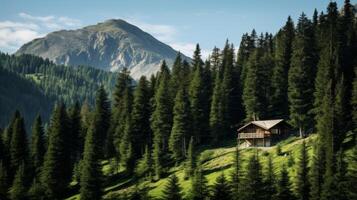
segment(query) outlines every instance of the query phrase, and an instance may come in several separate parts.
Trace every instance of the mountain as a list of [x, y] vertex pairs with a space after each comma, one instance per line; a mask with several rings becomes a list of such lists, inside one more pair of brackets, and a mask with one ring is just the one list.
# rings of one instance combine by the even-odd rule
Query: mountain
[[50, 33], [45, 37], [36, 39], [22, 46], [16, 53], [16, 55], [25, 54], [31, 54], [46, 58], [58, 64], [71, 65], [87, 65], [109, 71], [116, 71], [125, 67], [130, 69], [132, 77], [137, 79], [142, 75], [148, 76], [158, 71], [161, 62], [164, 58], [170, 67], [178, 52], [169, 46], [159, 41], [149, 34], [143, 31], [137, 27], [123, 20], [117, 19], [112, 19], [107, 21], [75, 30], [63, 30]]

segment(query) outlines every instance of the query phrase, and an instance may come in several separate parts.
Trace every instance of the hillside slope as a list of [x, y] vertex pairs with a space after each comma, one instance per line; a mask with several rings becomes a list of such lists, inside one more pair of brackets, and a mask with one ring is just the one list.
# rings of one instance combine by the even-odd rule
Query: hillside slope
[[16, 55], [25, 54], [31, 54], [46, 58], [58, 64], [71, 65], [89, 65], [101, 69], [109, 71], [116, 71], [125, 67], [130, 69], [132, 77], [137, 79], [142, 75], [148, 76], [158, 71], [160, 63], [164, 58], [170, 66], [178, 53], [169, 46], [159, 41], [149, 34], [143, 31], [139, 28], [122, 20], [111, 19], [107, 21], [75, 30], [63, 30], [50, 33], [43, 38], [36, 39], [22, 46], [16, 53]]
[[[303, 139], [296, 137], [289, 138], [279, 143], [281, 147], [282, 153], [278, 156], [276, 152], [277, 146], [262, 148], [249, 148], [241, 149], [242, 168], [245, 170], [248, 159], [257, 152], [259, 154], [261, 163], [264, 171], [266, 166], [268, 155], [272, 156], [274, 166], [277, 174], [282, 165], [287, 166], [289, 172], [290, 178], [295, 176], [296, 172], [296, 165], [298, 158], [301, 143], [305, 139], [307, 146], [308, 154], [312, 156], [313, 151], [313, 146], [317, 139], [317, 135], [312, 135], [307, 138]], [[155, 182], [151, 182], [141, 179], [136, 180], [131, 177], [126, 177], [119, 167], [119, 173], [114, 173], [112, 180], [110, 181], [105, 190], [105, 199], [114, 199], [126, 192], [134, 190], [136, 186], [146, 185], [149, 189], [149, 196], [156, 198], [162, 196], [162, 191], [169, 175], [174, 173], [178, 176], [184, 195], [188, 195], [191, 185], [191, 180], [184, 180], [184, 165], [182, 164], [178, 166], [170, 168], [167, 177]], [[202, 164], [203, 172], [208, 180], [208, 185], [213, 185], [216, 179], [220, 174], [224, 173], [228, 179], [232, 169], [233, 159], [235, 149], [234, 142], [230, 143], [220, 148], [215, 148], [205, 147], [198, 150], [199, 157]], [[110, 167], [107, 160], [103, 164], [103, 169], [105, 174], [110, 174]], [[75, 200], [73, 199], [79, 199], [77, 194], [67, 199]]]

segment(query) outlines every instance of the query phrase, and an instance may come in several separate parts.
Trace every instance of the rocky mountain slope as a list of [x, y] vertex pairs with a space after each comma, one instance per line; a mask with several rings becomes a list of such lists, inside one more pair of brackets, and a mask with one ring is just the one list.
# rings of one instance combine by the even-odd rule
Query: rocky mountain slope
[[75, 30], [63, 30], [54, 32], [49, 34], [43, 38], [36, 39], [22, 46], [16, 53], [17, 55], [22, 54], [32, 54], [47, 58], [58, 64], [73, 65], [88, 65], [105, 70], [116, 71], [125, 67], [130, 69], [133, 77], [137, 79], [142, 75], [148, 76], [158, 71], [161, 62], [164, 58], [170, 66], [178, 53], [169, 46], [159, 41], [149, 34], [143, 31], [137, 27], [122, 20], [111, 19], [107, 21]]

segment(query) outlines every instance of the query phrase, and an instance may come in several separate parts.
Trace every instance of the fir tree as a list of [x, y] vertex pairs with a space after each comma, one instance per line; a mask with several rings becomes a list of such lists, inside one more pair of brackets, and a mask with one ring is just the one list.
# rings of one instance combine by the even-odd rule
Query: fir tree
[[162, 199], [165, 200], [180, 200], [182, 199], [181, 188], [179, 185], [178, 181], [179, 181], [176, 175], [174, 174], [169, 177], [168, 181], [164, 187]]
[[209, 197], [209, 193], [207, 184], [208, 184], [207, 180], [204, 175], [201, 168], [199, 167], [196, 168], [194, 176], [191, 182], [191, 186], [190, 197], [189, 199], [194, 200], [204, 200], [208, 198]]
[[249, 159], [248, 164], [246, 169], [246, 173], [244, 177], [244, 181], [242, 185], [242, 199], [251, 200], [257, 200], [264, 199], [264, 187], [262, 177], [261, 166], [258, 157], [258, 155], [254, 155]]
[[214, 89], [213, 91], [211, 104], [210, 113], [209, 123], [210, 127], [210, 133], [212, 141], [212, 143], [216, 143], [222, 136], [221, 137], [222, 131], [223, 119], [222, 98], [221, 79], [217, 72], [217, 74], [215, 77]]
[[293, 50], [291, 62], [291, 67], [289, 71], [289, 87], [288, 91], [289, 101], [290, 107], [289, 105], [291, 123], [297, 128], [299, 128], [300, 136], [301, 137], [305, 136], [305, 132], [311, 125], [312, 117], [310, 114], [312, 109], [313, 101], [313, 81], [315, 76], [314, 73], [314, 68], [315, 64], [313, 44], [314, 40], [314, 37], [311, 23], [304, 13], [302, 13], [299, 19], [297, 26], [296, 35], [293, 44]]
[[191, 177], [195, 174], [194, 173], [196, 166], [196, 162], [194, 148], [194, 142], [193, 137], [191, 137], [190, 142], [188, 147], [188, 151], [185, 166], [185, 178]]
[[155, 94], [155, 99], [154, 108], [155, 108], [151, 117], [151, 127], [153, 131], [154, 138], [153, 139], [154, 144], [153, 147], [154, 148], [153, 153], [155, 173], [158, 179], [162, 174], [162, 157], [164, 152], [167, 152], [168, 146], [168, 141], [172, 126], [172, 100], [168, 97], [170, 97], [169, 84], [170, 76], [169, 71], [165, 62], [163, 62], [161, 68], [159, 80], [159, 85], [157, 90]]
[[334, 177], [336, 184], [336, 186], [334, 194], [334, 199], [348, 199], [348, 188], [349, 186], [347, 174], [347, 168], [348, 168], [347, 164], [344, 159], [345, 159], [345, 156], [343, 150], [341, 150], [337, 152], [336, 157], [336, 174], [335, 172]]
[[300, 148], [300, 154], [298, 163], [297, 174], [295, 178], [296, 182], [295, 181], [296, 192], [298, 199], [303, 200], [308, 200], [309, 198], [310, 191], [309, 176], [309, 171], [308, 162], [309, 158], [308, 157], [306, 144], [304, 139]]
[[279, 180], [277, 182], [277, 192], [274, 198], [274, 199], [279, 200], [289, 200], [294, 199], [294, 198], [290, 189], [290, 185], [288, 173], [286, 168], [284, 164], [283, 166], [280, 173], [281, 173], [280, 176]]
[[79, 160], [81, 155], [81, 150], [78, 148], [82, 145], [80, 145], [80, 140], [82, 128], [81, 121], [81, 110], [79, 102], [76, 102], [69, 112], [69, 118], [70, 134], [71, 148], [70, 146], [71, 151], [71, 155], [72, 165]]
[[39, 114], [36, 118], [32, 127], [31, 140], [31, 144], [30, 159], [32, 163], [32, 167], [34, 168], [34, 176], [38, 178], [42, 166], [45, 153], [45, 149], [44, 132], [42, 124], [42, 120]]
[[323, 147], [321, 143], [322, 142], [318, 140], [314, 147], [312, 162], [310, 173], [310, 179], [309, 181], [311, 185], [310, 188], [310, 199], [313, 200], [319, 200], [320, 198], [322, 187], [324, 170], [325, 168], [325, 152]]
[[19, 165], [23, 163], [25, 166], [22, 167], [27, 167], [28, 159], [28, 147], [27, 136], [25, 128], [24, 119], [21, 117], [16, 119], [14, 124], [13, 127], [13, 131], [11, 139], [10, 147], [11, 167], [11, 172], [16, 172], [16, 170], [21, 166]]
[[109, 130], [110, 126], [111, 113], [110, 108], [110, 104], [108, 98], [107, 92], [105, 90], [103, 86], [100, 86], [96, 96], [96, 108], [95, 112], [98, 113], [97, 119], [99, 124], [99, 127], [97, 127], [97, 133], [95, 134], [100, 134], [100, 136], [98, 136], [98, 142], [100, 147], [98, 150], [102, 158], [104, 154], [104, 147], [106, 146], [105, 142], [107, 141], [107, 134]]
[[71, 177], [70, 174], [72, 170], [69, 163], [68, 143], [66, 143], [66, 139], [68, 131], [68, 119], [66, 111], [64, 104], [60, 104], [55, 107], [53, 112], [48, 132], [49, 137], [48, 142], [48, 147], [45, 155], [44, 162], [41, 174], [41, 184], [43, 185], [46, 198], [53, 199], [61, 199], [66, 192], [67, 187]]
[[241, 183], [241, 178], [242, 174], [241, 163], [240, 153], [238, 147], [238, 145], [235, 149], [235, 151], [233, 159], [233, 170], [230, 176], [231, 178], [231, 183], [230, 181], [231, 187], [231, 195], [233, 200], [238, 200], [240, 196], [241, 188], [240, 189]]
[[294, 26], [293, 22], [290, 16], [289, 16], [285, 25], [278, 33], [276, 37], [275, 43], [276, 47], [275, 52], [275, 66], [273, 71], [272, 82], [272, 86], [273, 92], [271, 106], [274, 113], [274, 117], [278, 117], [285, 118], [287, 117], [289, 112], [288, 107], [288, 98], [287, 93], [288, 87], [288, 74], [291, 62], [292, 52], [293, 50], [292, 45], [295, 33]]
[[264, 183], [265, 187], [264, 188], [266, 194], [265, 199], [273, 199], [273, 195], [276, 193], [276, 189], [275, 184], [276, 186], [276, 180], [272, 158], [272, 157], [270, 154], [268, 158], [268, 163], [265, 171], [265, 175]]
[[193, 76], [189, 88], [189, 94], [190, 106], [191, 106], [193, 134], [197, 143], [201, 143], [201, 140], [205, 140], [206, 126], [208, 123], [208, 115], [205, 114], [208, 113], [209, 100], [208, 93], [206, 86], [204, 82], [205, 77], [204, 76], [204, 70], [202, 64], [198, 64], [203, 61], [201, 61], [199, 52], [201, 52], [198, 45], [194, 55], [193, 68], [194, 66]]
[[9, 195], [12, 200], [26, 200], [27, 198], [26, 178], [25, 171], [25, 165], [23, 161], [22, 164], [20, 164], [17, 171], [11, 187], [9, 191]]
[[134, 91], [133, 104], [132, 112], [131, 116], [132, 124], [132, 141], [134, 145], [134, 153], [136, 156], [140, 156], [144, 153], [145, 147], [149, 144], [151, 144], [152, 136], [151, 137], [150, 118], [151, 112], [150, 97], [149, 84], [145, 77], [141, 77], [137, 86]]
[[184, 88], [181, 87], [178, 92], [175, 99], [175, 104], [173, 110], [173, 124], [170, 136], [169, 143], [169, 148], [172, 153], [173, 153], [173, 157], [176, 161], [177, 162], [182, 159], [185, 155], [186, 151], [186, 145], [187, 141], [186, 141], [189, 135], [190, 131], [190, 125], [191, 121], [190, 114], [190, 107], [188, 97], [186, 92]]
[[347, 194], [350, 200], [351, 199], [356, 199], [357, 197], [357, 141], [355, 141], [355, 142], [351, 156], [350, 155], [347, 171], [348, 182], [348, 186], [347, 188], [348, 192]]
[[230, 200], [231, 198], [230, 188], [228, 184], [227, 184], [228, 182], [225, 177], [223, 173], [221, 175], [216, 178], [216, 181], [212, 188], [213, 192], [211, 199], [214, 200]]

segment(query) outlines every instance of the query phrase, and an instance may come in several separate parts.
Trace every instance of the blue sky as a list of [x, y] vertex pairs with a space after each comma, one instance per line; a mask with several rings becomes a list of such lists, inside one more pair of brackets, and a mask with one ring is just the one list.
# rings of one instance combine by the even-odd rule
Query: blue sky
[[[74, 29], [114, 18], [121, 18], [143, 29], [162, 41], [190, 56], [196, 43], [200, 43], [204, 57], [208, 54], [214, 46], [222, 47], [227, 38], [238, 47], [242, 33], [249, 32], [254, 28], [259, 32], [270, 32], [275, 33], [285, 22], [290, 14], [295, 22], [301, 12], [305, 12], [310, 17], [316, 7], [319, 11], [325, 11], [329, 0], [212, 0], [95, 0], [0, 0], [0, 51], [12, 53], [23, 44], [37, 37], [42, 37], [52, 31], [63, 29]], [[337, 0], [339, 7], [343, 5], [343, 0]], [[351, 0], [355, 4], [357, 0]]]

